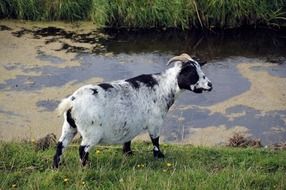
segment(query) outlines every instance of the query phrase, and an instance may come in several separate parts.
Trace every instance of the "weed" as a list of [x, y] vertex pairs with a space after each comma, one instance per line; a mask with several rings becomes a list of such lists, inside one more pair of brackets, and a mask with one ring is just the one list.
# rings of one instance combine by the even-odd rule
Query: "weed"
[[244, 149], [227, 147], [213, 148], [195, 147], [187, 145], [173, 145], [163, 146], [166, 157], [164, 160], [154, 160], [152, 156], [152, 144], [134, 143], [133, 148], [135, 155], [131, 157], [122, 156], [121, 146], [98, 146], [95, 150], [90, 152], [90, 162], [88, 166], [82, 169], [78, 161], [78, 146], [73, 144], [67, 148], [63, 157], [63, 162], [61, 166], [58, 170], [51, 169], [51, 165], [54, 152], [54, 148], [49, 148], [44, 151], [35, 151], [33, 144], [29, 143], [9, 143], [1, 142], [0, 147], [0, 168], [2, 175], [0, 175], [0, 189], [18, 188], [23, 189], [141, 189], [216, 189], [286, 189], [286, 180], [285, 176], [286, 168], [286, 151], [273, 151], [265, 149], [258, 149], [248, 148]]

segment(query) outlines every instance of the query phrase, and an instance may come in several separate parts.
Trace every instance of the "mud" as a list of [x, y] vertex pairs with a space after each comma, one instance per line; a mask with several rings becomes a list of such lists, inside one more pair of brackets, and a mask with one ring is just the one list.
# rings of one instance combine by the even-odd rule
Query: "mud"
[[[197, 95], [191, 92], [184, 92], [172, 107], [164, 124], [161, 140], [168, 143], [188, 143], [208, 146], [225, 144], [232, 135], [238, 132], [248, 136], [261, 139], [263, 144], [279, 143], [286, 140], [286, 69], [285, 58], [286, 46], [284, 34], [276, 33], [272, 31], [248, 33], [234, 31], [220, 35], [171, 31], [117, 32], [103, 32], [98, 30], [90, 23], [80, 23], [72, 24], [55, 22], [49, 23], [41, 23], [8, 21], [2, 20], [0, 24], [0, 113], [0, 140], [36, 139], [50, 133], [54, 133], [59, 137], [63, 117], [57, 117], [55, 110], [60, 100], [70, 94], [84, 84], [95, 84], [100, 82], [128, 78], [144, 73], [156, 73], [167, 69], [166, 63], [171, 56], [183, 52], [195, 54], [208, 60], [208, 64], [202, 69], [213, 82], [215, 88], [212, 92]], [[150, 137], [145, 134], [136, 139], [146, 140]]]

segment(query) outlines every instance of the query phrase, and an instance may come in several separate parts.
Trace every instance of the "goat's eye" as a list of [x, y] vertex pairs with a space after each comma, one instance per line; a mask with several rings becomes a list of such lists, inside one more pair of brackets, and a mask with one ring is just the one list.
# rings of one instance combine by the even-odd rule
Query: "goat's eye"
[[204, 79], [207, 77], [203, 76], [203, 80]]

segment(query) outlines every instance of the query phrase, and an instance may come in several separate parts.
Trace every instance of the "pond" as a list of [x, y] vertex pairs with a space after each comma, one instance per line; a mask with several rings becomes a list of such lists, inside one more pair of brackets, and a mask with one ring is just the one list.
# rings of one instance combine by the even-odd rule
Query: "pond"
[[[79, 87], [86, 84], [96, 84], [101, 82], [128, 78], [145, 73], [156, 73], [167, 69], [166, 62], [173, 56], [185, 52], [195, 55], [209, 62], [202, 69], [214, 85], [214, 90], [208, 93], [196, 94], [189, 92], [184, 92], [176, 101], [169, 112], [162, 129], [162, 141], [169, 143], [190, 143], [196, 145], [218, 145], [227, 143], [228, 138], [238, 133], [254, 138], [259, 138], [264, 145], [286, 141], [286, 32], [259, 29], [253, 30], [248, 28], [218, 32], [209, 32], [166, 30], [142, 30], [120, 31], [107, 29], [103, 31], [95, 30], [91, 23], [77, 23], [73, 24], [56, 22], [44, 23], [10, 21], [1, 20], [0, 28], [0, 140], [36, 139], [50, 133], [60, 134], [63, 117], [57, 117], [55, 109], [62, 98], [69, 95]], [[137, 139], [148, 140], [147, 134], [142, 134]]]

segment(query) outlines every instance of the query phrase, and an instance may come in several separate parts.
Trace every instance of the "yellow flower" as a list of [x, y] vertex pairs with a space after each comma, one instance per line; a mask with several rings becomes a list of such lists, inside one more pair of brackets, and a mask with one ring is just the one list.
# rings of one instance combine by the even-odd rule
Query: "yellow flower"
[[173, 165], [171, 163], [167, 163], [167, 166], [170, 167]]
[[85, 185], [86, 184], [85, 181], [82, 181], [82, 185]]
[[64, 182], [68, 182], [70, 180], [68, 178], [64, 178]]
[[143, 164], [137, 164], [137, 168], [144, 168], [146, 166]]
[[96, 154], [99, 154], [100, 152], [100, 150], [96, 150]]

